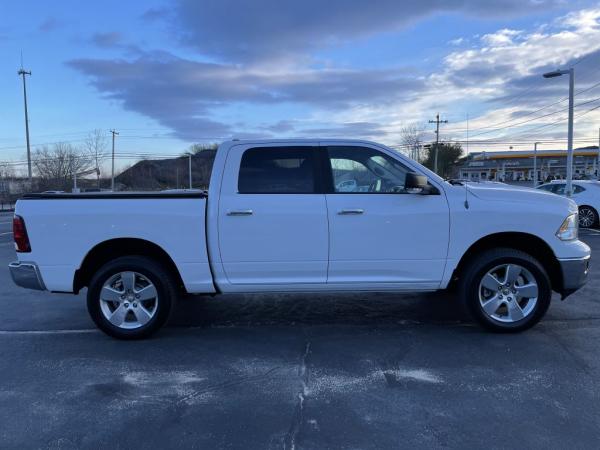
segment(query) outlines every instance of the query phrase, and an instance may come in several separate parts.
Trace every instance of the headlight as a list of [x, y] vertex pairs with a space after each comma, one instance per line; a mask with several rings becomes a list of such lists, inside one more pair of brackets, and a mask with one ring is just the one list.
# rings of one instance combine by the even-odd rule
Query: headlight
[[557, 232], [556, 235], [558, 238], [564, 241], [574, 240], [578, 238], [578, 215], [579, 214], [575, 213], [568, 216], [563, 222]]

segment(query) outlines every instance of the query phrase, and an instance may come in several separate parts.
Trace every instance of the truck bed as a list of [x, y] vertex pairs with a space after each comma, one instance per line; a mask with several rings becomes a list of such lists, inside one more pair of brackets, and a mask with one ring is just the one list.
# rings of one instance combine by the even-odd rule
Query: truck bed
[[36, 261], [48, 291], [72, 292], [75, 272], [80, 268], [87, 255], [92, 253], [100, 245], [105, 245], [110, 241], [126, 246], [137, 239], [157, 245], [169, 256], [177, 268], [187, 291], [193, 293], [210, 293], [215, 292], [207, 253], [205, 220], [207, 194], [203, 191], [164, 191], [160, 192], [127, 192], [51, 193], [29, 194], [17, 203], [15, 214], [24, 217], [31, 244], [31, 252], [20, 254], [19, 261]]

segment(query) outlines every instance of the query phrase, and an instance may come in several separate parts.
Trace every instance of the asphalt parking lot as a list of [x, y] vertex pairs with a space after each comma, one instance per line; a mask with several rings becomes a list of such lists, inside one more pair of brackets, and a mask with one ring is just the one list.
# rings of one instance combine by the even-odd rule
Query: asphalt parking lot
[[[0, 448], [164, 448], [177, 446], [193, 448], [445, 448], [597, 448], [600, 437], [600, 320], [599, 303], [600, 271], [594, 263], [589, 284], [563, 303], [556, 297], [545, 320], [532, 330], [518, 335], [493, 335], [462, 321], [453, 298], [445, 294], [410, 295], [368, 294], [313, 296], [289, 295], [281, 296], [238, 295], [213, 298], [188, 298], [181, 300], [169, 326], [153, 339], [139, 342], [117, 342], [96, 330], [87, 314], [83, 295], [71, 296], [22, 290], [13, 286], [6, 265], [15, 258], [10, 231], [10, 214], [1, 213], [0, 224]], [[600, 255], [600, 233], [588, 232], [582, 237]]]

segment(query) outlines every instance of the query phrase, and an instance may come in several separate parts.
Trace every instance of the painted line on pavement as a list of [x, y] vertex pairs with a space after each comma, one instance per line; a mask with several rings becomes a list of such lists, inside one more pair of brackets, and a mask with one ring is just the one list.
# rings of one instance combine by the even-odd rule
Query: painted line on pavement
[[97, 329], [74, 329], [72, 330], [13, 330], [15, 331], [7, 330], [0, 330], [0, 336], [7, 335], [51, 335], [74, 334], [84, 334], [97, 333], [101, 332]]
[[580, 228], [580, 232], [582, 236], [591, 235], [600, 235], [600, 230], [592, 229], [587, 229], [581, 230]]

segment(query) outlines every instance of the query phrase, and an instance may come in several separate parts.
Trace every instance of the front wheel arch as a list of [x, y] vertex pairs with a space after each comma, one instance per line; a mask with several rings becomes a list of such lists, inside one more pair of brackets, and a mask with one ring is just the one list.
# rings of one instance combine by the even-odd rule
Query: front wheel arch
[[537, 236], [528, 233], [518, 232], [502, 232], [488, 235], [481, 238], [472, 244], [464, 253], [456, 267], [449, 283], [448, 289], [452, 290], [456, 290], [458, 282], [464, 274], [465, 269], [469, 262], [483, 252], [494, 249], [501, 248], [509, 248], [521, 251], [533, 257], [541, 263], [549, 277], [551, 282], [552, 290], [562, 293], [563, 279], [561, 268], [559, 262], [550, 246], [543, 240]]

